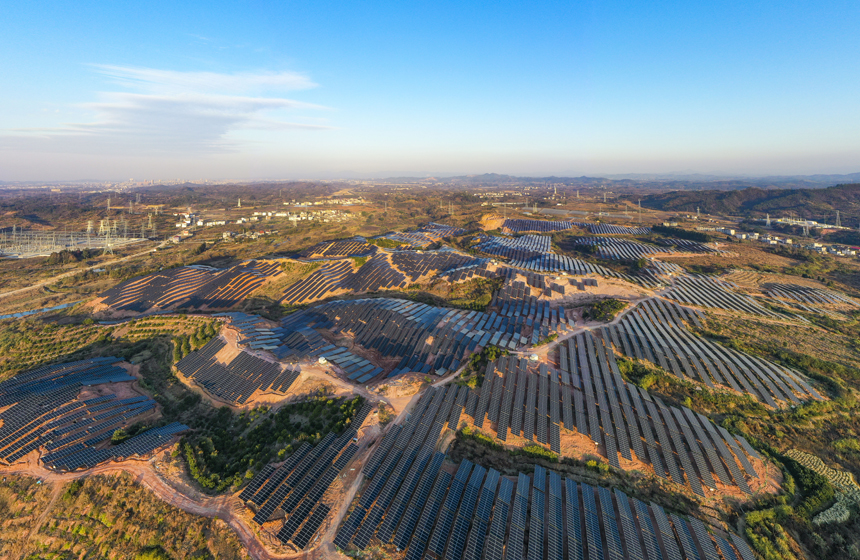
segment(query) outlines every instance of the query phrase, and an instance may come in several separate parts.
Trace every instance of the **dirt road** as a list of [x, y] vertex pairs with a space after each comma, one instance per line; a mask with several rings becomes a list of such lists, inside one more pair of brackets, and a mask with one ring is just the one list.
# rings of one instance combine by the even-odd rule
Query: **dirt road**
[[[153, 462], [142, 460], [128, 460], [120, 463], [111, 463], [98, 466], [88, 470], [71, 473], [59, 473], [48, 470], [33, 462], [0, 467], [0, 475], [17, 474], [39, 478], [45, 483], [54, 485], [52, 497], [46, 509], [24, 541], [24, 545], [36, 533], [56, 501], [64, 483], [89, 476], [103, 474], [130, 473], [136, 481], [152, 491], [163, 501], [190, 513], [223, 520], [235, 532], [252, 559], [259, 560], [284, 560], [288, 559], [319, 558], [319, 552], [313, 550], [305, 553], [280, 555], [274, 554], [267, 550], [257, 538], [253, 530], [242, 518], [239, 514], [243, 506], [238, 499], [231, 495], [213, 497], [204, 495], [185, 485], [180, 487], [175, 483], [162, 477], [155, 468]], [[339, 556], [334, 550], [330, 550], [326, 556], [333, 558]]]
[[132, 259], [151, 253], [151, 249], [123, 257], [107, 262], [98, 264], [83, 268], [77, 268], [68, 272], [56, 275], [46, 280], [25, 287], [2, 293], [0, 293], [0, 299], [7, 297], [14, 296], [27, 291], [48, 286], [55, 283], [61, 279], [73, 276], [85, 271], [101, 268]]

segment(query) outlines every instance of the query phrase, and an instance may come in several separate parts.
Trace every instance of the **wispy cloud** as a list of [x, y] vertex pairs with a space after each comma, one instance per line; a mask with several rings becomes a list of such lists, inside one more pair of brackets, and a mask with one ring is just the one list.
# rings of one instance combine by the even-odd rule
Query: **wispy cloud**
[[304, 74], [293, 72], [262, 72], [254, 73], [246, 72], [230, 74], [207, 72], [181, 72], [148, 68], [93, 64], [92, 67], [98, 72], [113, 79], [117, 83], [127, 87], [133, 87], [158, 92], [191, 92], [246, 93], [266, 89], [272, 89], [280, 92], [313, 88], [318, 86]]
[[228, 138], [231, 132], [247, 130], [327, 129], [315, 118], [313, 123], [304, 123], [302, 118], [283, 120], [287, 112], [300, 113], [295, 117], [302, 117], [305, 112], [324, 110], [323, 106], [281, 97], [285, 92], [312, 88], [316, 86], [306, 75], [293, 72], [246, 72], [231, 74], [207, 72], [181, 72], [147, 68], [104, 65], [90, 66], [126, 91], [98, 92], [96, 101], [77, 106], [96, 115], [90, 122], [68, 123], [52, 128], [34, 128], [10, 130], [0, 138], [0, 147], [20, 149], [40, 149], [73, 153], [136, 154], [171, 153], [175, 155], [235, 151], [240, 147]]

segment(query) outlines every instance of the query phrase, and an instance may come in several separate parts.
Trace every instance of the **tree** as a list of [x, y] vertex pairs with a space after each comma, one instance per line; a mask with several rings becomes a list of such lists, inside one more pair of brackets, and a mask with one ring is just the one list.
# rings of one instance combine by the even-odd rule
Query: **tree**
[[111, 442], [114, 446], [121, 443], [129, 438], [129, 434], [122, 428], [118, 428], [120, 429], [115, 430], [111, 437]]

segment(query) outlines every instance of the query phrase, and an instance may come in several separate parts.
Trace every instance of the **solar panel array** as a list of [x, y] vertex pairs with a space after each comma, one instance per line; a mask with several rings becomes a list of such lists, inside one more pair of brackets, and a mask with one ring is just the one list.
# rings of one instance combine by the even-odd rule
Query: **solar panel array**
[[[739, 535], [716, 534], [699, 521], [682, 519], [673, 515], [670, 519], [659, 505], [629, 497], [619, 490], [612, 491], [567, 479], [536, 465], [532, 477], [521, 472], [516, 479], [501, 477], [498, 472], [463, 460], [454, 472], [442, 468], [444, 454], [431, 452], [438, 433], [433, 430], [428, 440], [388, 449], [386, 458], [361, 492], [350, 514], [340, 527], [334, 542], [339, 548], [363, 550], [372, 545], [393, 543], [408, 559], [433, 558], [449, 560], [509, 559], [514, 560], [564, 560], [567, 547], [567, 557], [573, 559], [681, 560], [682, 548], [688, 558], [696, 558], [688, 547], [691, 542], [707, 552], [720, 550], [724, 558], [745, 558], [752, 552]], [[421, 417], [409, 431], [429, 424], [444, 390], [419, 405]], [[688, 538], [688, 534], [695, 534], [695, 541]]]
[[701, 275], [689, 275], [676, 278], [674, 286], [664, 293], [664, 297], [684, 303], [700, 306], [734, 311], [775, 318], [783, 318], [782, 316], [763, 307], [757, 301], [750, 297], [731, 291], [732, 284], [714, 278]]
[[[363, 473], [370, 480], [358, 499], [358, 504], [337, 533], [334, 543], [344, 549], [351, 541], [359, 548], [365, 548], [378, 530], [380, 539], [397, 543], [409, 542], [410, 537], [421, 542], [419, 556], [429, 542], [434, 524], [415, 514], [425, 507], [431, 507], [437, 514], [440, 509], [447, 509], [446, 517], [453, 524], [456, 513], [456, 503], [444, 502], [440, 499], [440, 487], [447, 488], [447, 479], [442, 487], [437, 477], [444, 455], [434, 451], [437, 440], [458, 401], [457, 394], [469, 389], [451, 385], [446, 388], [430, 388], [422, 394], [411, 415], [403, 425], [389, 431], [365, 465]], [[461, 471], [453, 480], [460, 485], [460, 492], [465, 491], [470, 470], [461, 467]], [[434, 547], [439, 548], [440, 535], [434, 541]]]
[[432, 222], [424, 226], [413, 231], [401, 232], [395, 232], [387, 234], [383, 237], [408, 244], [412, 247], [423, 248], [447, 238], [462, 235], [466, 232], [464, 229]]
[[281, 343], [280, 338], [286, 333], [282, 327], [271, 327], [268, 321], [257, 315], [247, 314], [243, 312], [226, 312], [213, 314], [212, 316], [224, 318], [229, 321], [231, 327], [239, 332], [237, 343], [241, 346], [246, 346], [253, 350], [273, 350]]
[[377, 247], [360, 238], [346, 240], [321, 242], [300, 252], [299, 256], [306, 259], [337, 258], [360, 256], [366, 256], [374, 253], [378, 250]]
[[620, 226], [609, 224], [588, 224], [589, 232], [594, 234], [611, 235], [646, 235], [652, 232], [650, 227], [640, 227]]
[[[494, 345], [513, 349], [527, 342], [520, 333], [536, 322], [526, 317], [503, 317], [494, 312], [488, 313], [441, 308], [406, 300], [386, 298], [367, 299], [332, 301], [288, 316], [283, 322], [283, 328], [294, 333], [290, 337], [319, 336], [314, 329], [329, 329], [337, 336], [347, 334], [365, 349], [377, 351], [383, 358], [399, 358], [399, 362], [388, 376], [406, 372], [441, 373], [458, 369], [464, 359], [488, 345]], [[325, 342], [321, 339], [318, 356], [337, 349], [332, 345], [325, 349]], [[285, 346], [295, 347], [289, 338], [284, 338]], [[281, 357], [286, 351], [277, 350], [276, 355]]]
[[[74, 470], [83, 466], [91, 466], [110, 459], [148, 453], [162, 444], [164, 439], [158, 436], [161, 432], [150, 430], [146, 438], [128, 440], [129, 445], [112, 447], [97, 452], [93, 447], [108, 440], [117, 429], [127, 427], [155, 408], [156, 404], [152, 399], [142, 396], [120, 399], [111, 394], [85, 399], [78, 398], [82, 388], [89, 386], [137, 380], [117, 364], [121, 360], [112, 356], [44, 366], [16, 375], [0, 384], [0, 419], [0, 461], [10, 465], [36, 449], [44, 448], [43, 462], [46, 466], [60, 470]], [[169, 429], [162, 432], [168, 438], [171, 433]], [[144, 445], [152, 440], [156, 444]]]
[[675, 247], [684, 252], [721, 254], [727, 252], [717, 248], [698, 242], [686, 239], [670, 238], [662, 238], [655, 241], [662, 245]]
[[628, 239], [597, 237], [581, 237], [570, 240], [575, 245], [585, 245], [595, 247], [596, 249], [595, 255], [601, 258], [613, 260], [637, 260], [644, 257], [649, 257], [654, 255], [675, 253], [675, 251], [669, 248], [659, 247]]
[[[629, 282], [651, 287], [661, 285], [662, 281], [652, 273], [644, 271], [634, 276], [622, 273], [572, 257], [552, 253], [549, 236], [527, 235], [516, 238], [494, 237], [479, 235], [480, 241], [474, 248], [485, 253], [509, 259], [509, 264], [514, 267], [539, 272], [558, 273], [563, 272], [575, 275], [587, 275], [594, 274], [614, 278], [619, 278]], [[473, 274], [481, 274], [477, 269]], [[467, 273], [462, 276], [471, 275]]]
[[506, 219], [501, 227], [502, 230], [511, 233], [535, 232], [546, 233], [571, 229], [575, 225], [567, 221], [548, 221], [524, 219]]
[[309, 276], [293, 284], [286, 289], [280, 302], [290, 304], [302, 304], [324, 299], [338, 293], [352, 292], [357, 293], [396, 289], [405, 289], [408, 285], [434, 277], [449, 270], [476, 265], [480, 260], [449, 250], [423, 252], [411, 251], [380, 252], [375, 254], [356, 270], [351, 259], [331, 262], [316, 270]]
[[70, 471], [90, 468], [107, 461], [116, 461], [136, 457], [141, 457], [151, 454], [161, 447], [173, 443], [175, 436], [189, 430], [188, 426], [177, 422], [173, 422], [167, 425], [156, 428], [151, 428], [128, 439], [120, 444], [101, 449], [97, 449], [86, 444], [82, 446], [76, 444], [49, 456], [45, 455], [42, 459], [46, 466], [55, 470]]
[[762, 359], [709, 341], [694, 335], [687, 330], [685, 321], [700, 327], [701, 313], [660, 299], [648, 299], [637, 305], [615, 324], [605, 328], [608, 338], [619, 352], [634, 358], [647, 360], [680, 378], [701, 382], [712, 388], [717, 384], [745, 393], [774, 407], [780, 406], [777, 401], [799, 404], [802, 399], [822, 398], [797, 372]]
[[164, 270], [122, 282], [100, 294], [103, 303], [113, 309], [143, 312], [155, 309], [160, 310], [178, 307], [205, 307], [211, 309], [233, 307], [262, 285], [269, 278], [279, 275], [280, 271], [276, 263], [250, 261], [224, 270], [200, 265], [195, 265]]
[[[538, 296], [533, 296], [531, 287], [524, 282], [517, 280], [506, 280], [500, 289], [495, 292], [488, 308], [497, 312], [503, 317], [524, 317], [532, 321], [532, 331], [530, 343], [533, 345], [544, 339], [552, 332], [567, 331], [569, 323], [563, 307], [559, 306], [552, 306], [548, 300], [540, 300]], [[565, 287], [555, 282], [543, 288], [542, 294], [564, 294]], [[539, 277], [543, 282], [546, 277], [532, 273], [527, 273]]]
[[[262, 525], [279, 516], [279, 512], [285, 516], [284, 521], [277, 533], [278, 539], [285, 544], [291, 542], [299, 549], [305, 549], [328, 515], [331, 506], [322, 502], [324, 495], [339, 474], [349, 463], [359, 448], [351, 441], [358, 433], [351, 427], [338, 437], [329, 432], [315, 447], [304, 443], [279, 467], [267, 466], [257, 474], [240, 495], [241, 499], [255, 508], [254, 523]], [[363, 420], [357, 417], [352, 426], [360, 426]]]
[[560, 371], [554, 371], [542, 363], [537, 372], [527, 360], [503, 357], [488, 366], [473, 415], [475, 427], [482, 428], [487, 420], [495, 425], [496, 437], [505, 442], [510, 434], [540, 443], [559, 454], [562, 429], [578, 432], [592, 439], [598, 446], [597, 451], [617, 468], [621, 468], [619, 456], [627, 460], [637, 459], [651, 465], [658, 476], [689, 487], [698, 494], [704, 495], [704, 488], [716, 488], [716, 482], [750, 492], [748, 478], [759, 477], [747, 456], [745, 440], [736, 439], [704, 417], [684, 408], [668, 407], [661, 401], [622, 379], [611, 350], [589, 333], [582, 333], [560, 345], [560, 355], [565, 357]]
[[518, 237], [491, 237], [483, 236], [483, 240], [473, 248], [483, 252], [508, 258], [519, 259], [526, 259], [536, 254], [551, 252], [551, 239], [549, 236], [537, 235], [525, 235]]
[[813, 288], [794, 284], [776, 283], [768, 283], [763, 286], [764, 291], [769, 295], [774, 298], [796, 301], [812, 305], [817, 305], [821, 304], [830, 305], [843, 305], [858, 306], [857, 302], [846, 296], [837, 292], [820, 288]]
[[280, 466], [267, 465], [256, 475], [240, 493], [239, 498], [255, 510], [253, 521], [260, 526], [278, 517], [280, 512], [286, 519], [276, 535], [285, 544], [291, 541], [300, 549], [306, 548], [330, 512], [331, 505], [325, 503], [324, 496], [336, 478], [346, 467], [358, 451], [358, 447], [352, 442], [361, 426], [373, 408], [371, 403], [365, 402], [352, 418], [351, 427], [338, 436], [328, 433], [315, 447], [303, 442]]
[[243, 351], [231, 358], [229, 362], [222, 363], [216, 359], [216, 355], [224, 348], [226, 342], [216, 337], [198, 350], [192, 352], [176, 363], [176, 368], [184, 375], [220, 399], [235, 404], [244, 404], [256, 391], [285, 393], [301, 374], [298, 366], [287, 366], [267, 361]]
[[365, 383], [383, 372], [383, 368], [376, 366], [367, 360], [348, 351], [344, 348], [337, 348], [334, 350], [325, 352], [320, 355], [338, 366], [350, 380], [356, 381], [358, 383]]

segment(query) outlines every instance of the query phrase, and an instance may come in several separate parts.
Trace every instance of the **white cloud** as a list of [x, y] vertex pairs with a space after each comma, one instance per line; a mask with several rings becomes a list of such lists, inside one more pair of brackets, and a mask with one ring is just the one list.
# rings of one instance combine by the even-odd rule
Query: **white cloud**
[[[304, 113], [327, 109], [322, 106], [281, 97], [285, 91], [311, 88], [317, 86], [304, 75], [291, 72], [273, 72], [222, 74], [207, 72], [179, 72], [145, 68], [102, 65], [92, 65], [96, 70], [130, 91], [99, 92], [96, 101], [77, 106], [95, 115], [89, 122], [68, 123], [52, 128], [35, 128], [10, 130], [0, 137], [0, 149], [37, 150], [83, 154], [122, 155], [171, 154], [175, 156], [236, 151], [241, 147], [229, 138], [230, 132], [250, 130], [328, 129], [317, 119], [307, 123]], [[295, 114], [294, 118], [285, 121], [286, 112]]]
[[147, 68], [94, 64], [96, 71], [111, 78], [117, 83], [124, 86], [165, 93], [196, 92], [240, 93], [271, 89], [279, 91], [287, 91], [307, 89], [318, 86], [305, 75], [293, 72], [273, 72], [222, 74], [210, 72], [180, 72]]

